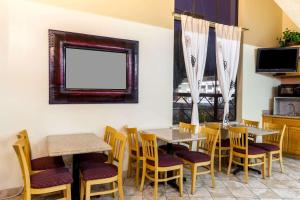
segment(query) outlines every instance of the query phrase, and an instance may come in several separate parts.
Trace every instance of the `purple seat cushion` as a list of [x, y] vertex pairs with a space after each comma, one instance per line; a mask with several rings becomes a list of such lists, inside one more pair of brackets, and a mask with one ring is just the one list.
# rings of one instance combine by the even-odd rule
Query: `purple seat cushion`
[[92, 161], [95, 162], [101, 162], [103, 163], [108, 161], [108, 156], [106, 154], [102, 153], [87, 153], [83, 154], [80, 154], [79, 157], [80, 162]]
[[278, 146], [270, 144], [264, 143], [253, 143], [252, 145], [256, 147], [262, 148], [263, 149], [269, 152], [270, 151], [277, 151], [281, 149], [278, 147]]
[[45, 188], [62, 185], [67, 184], [69, 184], [73, 182], [72, 176], [68, 170], [67, 168], [58, 168], [56, 169], [51, 169], [36, 173], [30, 176], [31, 188], [42, 189], [40, 188]]
[[50, 169], [66, 167], [65, 166], [64, 162], [61, 156], [56, 156], [58, 157], [43, 157], [31, 160], [31, 167], [33, 171], [38, 171]]
[[[248, 147], [248, 155], [254, 155], [266, 153], [266, 150], [265, 150], [261, 148], [250, 145]], [[241, 149], [234, 148], [234, 151], [242, 154], [245, 154], [245, 150], [241, 150]]]
[[[179, 144], [172, 144], [173, 152], [184, 151], [188, 151], [189, 149], [187, 146]], [[160, 146], [159, 147], [159, 148], [165, 151], [169, 150], [168, 149], [167, 147], [169, 146], [166, 145], [162, 145]]]
[[182, 151], [175, 154], [177, 155], [177, 156], [181, 158], [190, 162], [197, 163], [201, 162], [205, 162], [210, 161], [210, 156], [206, 154], [201, 152], [191, 151]]
[[[179, 159], [171, 155], [165, 154], [159, 154], [158, 159], [158, 166], [161, 167], [169, 167], [171, 166], [180, 165], [184, 163]], [[150, 165], [155, 166], [154, 161], [148, 160], [147, 159], [147, 163]]]
[[80, 169], [84, 180], [90, 180], [103, 179], [113, 177], [118, 175], [118, 167], [112, 164], [102, 163], [91, 163], [87, 162], [83, 164]]
[[[230, 139], [222, 139], [221, 142], [221, 147], [230, 147]], [[217, 146], [219, 146], [219, 144], [217, 141]]]

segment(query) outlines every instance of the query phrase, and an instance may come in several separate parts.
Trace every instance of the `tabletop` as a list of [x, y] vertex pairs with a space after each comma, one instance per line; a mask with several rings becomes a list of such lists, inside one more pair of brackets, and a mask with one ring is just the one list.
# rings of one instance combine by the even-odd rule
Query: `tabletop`
[[182, 131], [177, 128], [163, 128], [161, 129], [155, 129], [143, 130], [142, 132], [155, 134], [159, 139], [164, 141], [168, 143], [173, 143], [184, 142], [195, 141], [203, 139], [205, 139], [205, 137], [203, 136], [198, 136], [198, 134], [191, 133], [185, 132]]
[[244, 127], [248, 129], [248, 133], [250, 133], [257, 136], [262, 136], [276, 134], [280, 132], [277, 130], [269, 130], [260, 128], [252, 127], [245, 126], [240, 124], [235, 124], [237, 125], [233, 125], [231, 126], [238, 127]]
[[60, 156], [65, 155], [80, 154], [84, 153], [97, 152], [108, 151], [112, 149], [110, 145], [106, 143], [103, 139], [97, 136], [93, 133], [82, 133], [80, 134], [75, 134], [55, 135], [47, 136], [47, 142], [48, 152], [49, 156]]

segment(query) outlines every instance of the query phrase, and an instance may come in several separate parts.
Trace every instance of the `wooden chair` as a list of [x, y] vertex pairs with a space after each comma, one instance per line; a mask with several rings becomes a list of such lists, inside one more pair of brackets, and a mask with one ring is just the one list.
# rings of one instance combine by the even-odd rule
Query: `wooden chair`
[[32, 195], [45, 194], [49, 194], [55, 192], [64, 192], [64, 198], [61, 198], [61, 200], [71, 200], [71, 189], [72, 177], [67, 168], [63, 168], [51, 169], [34, 173], [36, 174], [30, 174], [31, 171], [27, 156], [25, 151], [27, 144], [26, 140], [21, 138], [13, 146], [13, 147], [17, 155], [20, 164], [23, 177], [24, 186], [24, 190], [23, 199], [26, 200], [31, 200]]
[[[263, 149], [249, 145], [248, 144], [248, 132], [247, 128], [241, 127], [229, 127], [228, 129], [230, 140], [230, 156], [228, 170], [227, 174], [229, 175], [231, 168], [232, 163], [239, 165], [244, 167], [245, 175], [245, 183], [248, 183], [248, 168], [252, 166], [262, 165], [262, 177], [265, 178], [265, 171], [266, 155], [266, 151]], [[250, 164], [248, 159], [252, 159], [256, 162]], [[240, 162], [234, 159], [235, 157], [239, 158], [243, 161]], [[257, 161], [260, 160], [260, 162]]]
[[[196, 125], [186, 123], [182, 122], [180, 122], [179, 125], [179, 130], [184, 131], [182, 132], [187, 132], [193, 134], [195, 134], [196, 130]], [[183, 143], [188, 145], [189, 146], [189, 150], [193, 150], [192, 149], [193, 142], [183, 142]]]
[[[247, 127], [253, 127], [258, 128], [259, 126], [259, 121], [255, 121], [244, 119], [242, 119], [242, 124], [246, 126]], [[249, 142], [255, 143], [256, 141], [256, 135], [248, 133], [248, 138]]]
[[[126, 136], [120, 133], [114, 133], [114, 135], [111, 139], [113, 148], [111, 152], [111, 158], [110, 163], [88, 162], [84, 163], [81, 167], [81, 171], [80, 175], [81, 183], [80, 200], [84, 200], [84, 195], [86, 200], [90, 200], [91, 196], [95, 196], [108, 194], [112, 193], [115, 195], [118, 190], [119, 194], [119, 199], [122, 200], [124, 199], [123, 184], [122, 169], [123, 171], [123, 161], [126, 142], [127, 139]], [[97, 185], [101, 185], [104, 184], [112, 184], [112, 189], [104, 191], [92, 192], [91, 190], [92, 186]], [[117, 162], [118, 166], [114, 165], [113, 162]], [[116, 182], [118, 187], [116, 189]]]
[[[100, 163], [108, 162], [109, 160], [109, 155], [105, 153], [99, 152], [92, 152], [94, 153], [89, 153], [81, 154], [79, 155], [80, 165], [82, 165], [82, 163], [91, 161], [96, 162], [102, 162]], [[112, 146], [112, 143], [114, 135], [117, 133], [117, 130], [114, 128], [110, 126], [106, 126], [105, 131], [104, 137], [104, 141]]]
[[[143, 170], [141, 183], [140, 190], [141, 191], [143, 190], [145, 178], [149, 179], [149, 180], [154, 182], [154, 200], [157, 200], [158, 182], [164, 182], [176, 179], [179, 183], [179, 187], [180, 197], [183, 193], [183, 164], [181, 160], [177, 158], [167, 154], [159, 154], [157, 146], [157, 139], [155, 134], [148, 134], [144, 133], [141, 134], [142, 142], [143, 154], [145, 159], [143, 161]], [[160, 173], [166, 174], [169, 171], [173, 171], [174, 176], [161, 178], [157, 175]], [[147, 171], [153, 172], [154, 174], [152, 177]]]
[[213, 129], [220, 130], [220, 134], [217, 141], [216, 148], [217, 153], [215, 155], [218, 159], [218, 165], [219, 163], [218, 169], [221, 173], [222, 167], [222, 158], [227, 158], [229, 157], [230, 145], [230, 139], [222, 139], [221, 134], [221, 128], [222, 124], [220, 123], [207, 123], [206, 122], [205, 127]]
[[281, 171], [283, 174], [284, 170], [282, 154], [282, 150], [283, 140], [286, 128], [286, 125], [277, 124], [265, 122], [263, 125], [264, 129], [271, 130], [278, 130], [278, 134], [267, 135], [263, 136], [263, 143], [258, 143], [252, 144], [255, 146], [266, 150], [267, 151], [268, 163], [268, 176], [271, 176], [272, 166], [272, 161], [279, 161], [280, 163]]
[[29, 139], [27, 130], [24, 129], [17, 134], [17, 138], [22, 139], [24, 139], [25, 146], [25, 149], [24, 149], [27, 162], [28, 166], [29, 164], [30, 174], [45, 170], [49, 169], [53, 169], [58, 168], [65, 167], [65, 165], [62, 157], [60, 156], [51, 157], [47, 156], [34, 159], [32, 159], [31, 154], [31, 148], [30, 141]]
[[128, 143], [129, 152], [127, 177], [129, 177], [131, 176], [132, 166], [135, 162], [136, 172], [136, 174], [135, 179], [136, 184], [137, 188], [139, 184], [140, 166], [140, 161], [142, 161], [144, 160], [142, 147], [140, 147], [138, 137], [138, 133], [137, 128], [128, 128], [126, 129], [127, 133]]
[[[192, 150], [192, 146], [193, 142], [183, 142], [183, 144], [177, 143], [179, 144], [172, 144], [172, 148], [174, 153], [175, 153], [179, 151], [183, 151]], [[190, 133], [195, 134], [196, 128], [196, 126], [194, 125], [182, 122], [180, 122], [179, 125], [179, 130], [183, 132], [187, 132]], [[158, 147], [167, 153], [168, 148], [167, 150], [168, 146], [166, 145], [162, 145]]]
[[[200, 141], [198, 141], [197, 149], [200, 149], [204, 152], [193, 151], [183, 152], [179, 152], [175, 154], [183, 161], [185, 165], [188, 165], [191, 170], [192, 177], [191, 188], [191, 194], [193, 194], [195, 190], [196, 180], [198, 175], [206, 174], [210, 173], [212, 178], [212, 186], [215, 187], [214, 166], [214, 159], [216, 144], [220, 133], [220, 129], [213, 129], [205, 127], [202, 127], [199, 131], [199, 135], [203, 135], [207, 139]], [[202, 171], [198, 171], [198, 167], [202, 167], [207, 170]]]

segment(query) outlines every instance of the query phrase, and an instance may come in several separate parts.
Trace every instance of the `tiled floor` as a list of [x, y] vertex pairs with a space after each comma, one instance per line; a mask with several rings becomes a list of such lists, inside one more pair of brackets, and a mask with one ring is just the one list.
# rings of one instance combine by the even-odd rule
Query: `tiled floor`
[[[190, 193], [190, 174], [188, 170], [185, 170], [185, 176], [187, 180], [184, 184], [184, 195], [180, 199], [178, 192], [169, 186], [159, 185], [159, 190], [158, 195], [160, 200], [175, 200], [179, 199], [190, 200], [199, 200], [203, 199], [207, 200], [214, 199], [222, 199], [226, 200], [235, 199], [300, 199], [300, 160], [297, 160], [289, 158], [285, 158], [284, 162], [285, 168], [285, 174], [280, 173], [278, 162], [273, 163], [273, 173], [271, 178], [262, 179], [260, 175], [250, 172], [249, 181], [248, 185], [243, 183], [243, 177], [244, 173], [240, 172], [237, 176], [231, 175], [227, 176], [225, 173], [225, 168], [223, 173], [216, 172], [216, 188], [211, 188], [211, 180], [209, 175], [200, 176], [197, 180], [196, 192], [192, 196]], [[134, 181], [131, 177], [130, 179], [125, 179], [124, 186], [125, 200], [149, 200], [153, 199], [153, 187], [147, 181], [143, 192], [139, 192], [134, 186]], [[113, 200], [112, 196], [108, 195], [98, 198], [94, 198], [94, 200]], [[45, 198], [33, 198], [38, 200], [51, 199], [55, 199], [52, 197]], [[19, 197], [12, 200], [17, 200], [22, 199]]]

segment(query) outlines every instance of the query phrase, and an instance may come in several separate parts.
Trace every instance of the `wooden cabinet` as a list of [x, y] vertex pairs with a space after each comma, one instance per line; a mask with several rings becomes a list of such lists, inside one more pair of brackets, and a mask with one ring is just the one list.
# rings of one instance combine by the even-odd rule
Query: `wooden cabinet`
[[263, 115], [263, 122], [268, 122], [280, 124], [286, 124], [287, 126], [283, 141], [283, 152], [290, 154], [297, 155], [299, 155], [300, 157], [300, 117], [299, 119], [295, 118], [281, 117], [269, 115]]
[[289, 127], [288, 130], [288, 134], [289, 138], [287, 139], [289, 139], [288, 146], [288, 153], [295, 154], [300, 154], [300, 127]]

